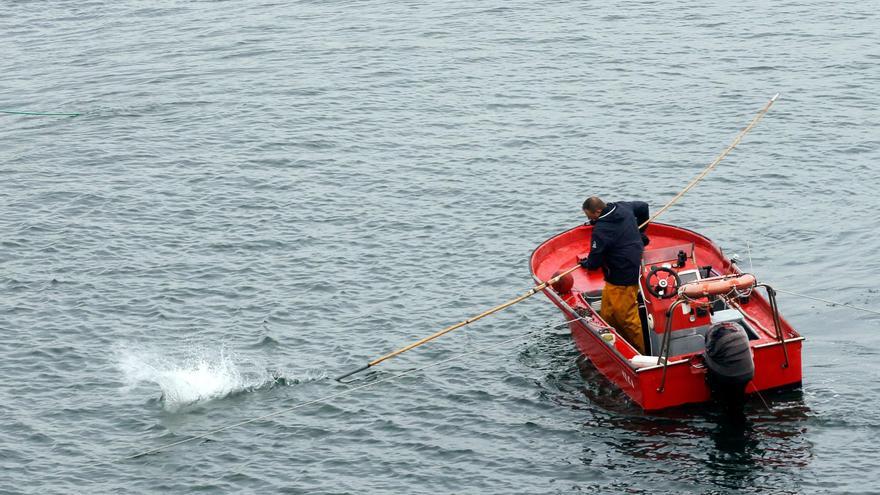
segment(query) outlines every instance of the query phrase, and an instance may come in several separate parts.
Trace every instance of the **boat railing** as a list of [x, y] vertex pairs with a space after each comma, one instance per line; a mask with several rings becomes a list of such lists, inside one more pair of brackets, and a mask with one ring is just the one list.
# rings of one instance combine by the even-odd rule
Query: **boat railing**
[[663, 365], [663, 369], [660, 383], [657, 392], [662, 393], [665, 387], [665, 382], [669, 361], [670, 346], [669, 342], [672, 331], [672, 317], [674, 309], [680, 305], [688, 301], [680, 295], [669, 307], [666, 314], [666, 324], [660, 350], [658, 354], [657, 365]]
[[[661, 343], [660, 351], [657, 357], [657, 365], [663, 365], [663, 369], [659, 386], [658, 385], [657, 392], [662, 393], [665, 387], [665, 381], [667, 374], [667, 370], [670, 363], [670, 336], [672, 332], [672, 317], [674, 309], [682, 304], [689, 303], [694, 304], [693, 300], [685, 296], [682, 292], [682, 288], [680, 286], [678, 298], [669, 306], [666, 312], [666, 322], [664, 334]], [[762, 287], [767, 291], [770, 308], [776, 334], [776, 339], [783, 350], [784, 360], [781, 368], [789, 368], [789, 358], [780, 318], [776, 295], [776, 291], [769, 284], [763, 283], [755, 283], [754, 288]], [[728, 295], [719, 295], [720, 298], [726, 299]], [[744, 311], [740, 306], [740, 311]]]
[[764, 283], [756, 284], [756, 287], [764, 287], [767, 292], [769, 302], [777, 339], [782, 347], [784, 357], [783, 368], [789, 368], [789, 358], [785, 340], [782, 329], [776, 295], [776, 290], [772, 288], [769, 284]]

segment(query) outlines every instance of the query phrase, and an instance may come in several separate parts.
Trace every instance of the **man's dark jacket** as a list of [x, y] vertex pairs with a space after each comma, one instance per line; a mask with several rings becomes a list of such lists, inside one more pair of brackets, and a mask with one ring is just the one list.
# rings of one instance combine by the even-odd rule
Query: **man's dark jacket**
[[593, 227], [590, 252], [585, 264], [587, 269], [593, 270], [602, 266], [606, 282], [616, 285], [636, 285], [639, 279], [640, 265], [644, 248], [644, 243], [638, 226], [649, 219], [649, 208], [647, 203], [639, 201], [610, 203], [606, 205], [597, 221], [593, 222]]

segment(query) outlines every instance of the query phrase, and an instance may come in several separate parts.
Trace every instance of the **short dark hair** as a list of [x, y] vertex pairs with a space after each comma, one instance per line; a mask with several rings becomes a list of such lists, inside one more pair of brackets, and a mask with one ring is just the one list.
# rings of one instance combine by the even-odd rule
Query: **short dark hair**
[[582, 208], [584, 211], [588, 211], [592, 212], [596, 211], [600, 211], [605, 208], [606, 204], [597, 196], [591, 196], [584, 201]]

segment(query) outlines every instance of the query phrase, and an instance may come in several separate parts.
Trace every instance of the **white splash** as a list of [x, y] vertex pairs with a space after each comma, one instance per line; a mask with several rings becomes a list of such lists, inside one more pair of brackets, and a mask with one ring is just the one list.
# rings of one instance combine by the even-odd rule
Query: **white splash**
[[126, 389], [130, 390], [141, 384], [149, 383], [158, 385], [161, 391], [161, 400], [166, 410], [176, 411], [185, 406], [201, 402], [224, 397], [234, 393], [251, 390], [273, 384], [281, 378], [278, 373], [269, 372], [264, 368], [260, 369], [253, 365], [244, 365], [242, 372], [234, 354], [221, 347], [217, 352], [204, 349], [193, 349], [181, 357], [167, 356], [154, 351], [123, 348], [119, 353], [119, 366], [127, 382]]

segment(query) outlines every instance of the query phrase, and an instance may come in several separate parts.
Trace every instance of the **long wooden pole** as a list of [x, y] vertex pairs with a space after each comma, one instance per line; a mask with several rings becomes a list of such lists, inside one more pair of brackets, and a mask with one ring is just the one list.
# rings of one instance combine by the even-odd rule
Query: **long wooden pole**
[[[412, 349], [420, 346], [445, 334], [467, 325], [518, 303], [532, 296], [578, 269], [581, 266], [577, 264], [552, 278], [533, 287], [522, 295], [470, 318], [450, 326], [399, 349], [377, 358], [358, 368], [348, 372], [336, 378], [338, 381], [360, 372]], [[662, 208], [655, 213], [651, 218], [639, 226], [640, 229], [655, 219], [667, 210], [700, 181], [726, 157], [740, 142], [745, 135], [760, 121], [780, 95], [776, 93], [743, 130], [739, 133], [731, 144], [708, 166], [680, 192]]]
[[529, 291], [518, 297], [461, 322], [457, 323], [395, 351], [389, 353], [373, 360], [361, 367], [351, 371], [336, 378], [337, 381], [369, 368], [441, 336], [520, 302], [539, 292], [580, 267], [579, 265], [575, 265], [564, 272], [554, 277], [547, 281], [532, 287]]
[[651, 218], [639, 226], [640, 229], [658, 217], [667, 210], [700, 181], [722, 161], [741, 141], [744, 136], [755, 127], [764, 116], [779, 97], [779, 93], [776, 93], [758, 113], [746, 127], [738, 134], [730, 145], [711, 163], [699, 174], [680, 192], [662, 208], [655, 213]]

